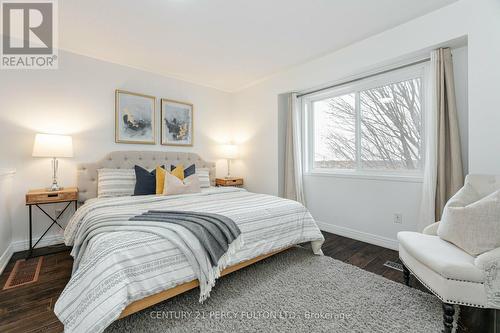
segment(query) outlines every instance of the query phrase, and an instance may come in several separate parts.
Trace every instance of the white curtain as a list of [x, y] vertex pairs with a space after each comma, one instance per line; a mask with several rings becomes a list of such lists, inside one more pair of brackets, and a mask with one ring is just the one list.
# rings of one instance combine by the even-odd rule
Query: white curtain
[[424, 174], [420, 215], [418, 222], [418, 230], [421, 231], [427, 226], [435, 222], [435, 198], [436, 188], [437, 166], [437, 121], [438, 117], [437, 106], [437, 98], [436, 83], [437, 77], [436, 73], [437, 69], [437, 55], [434, 50], [431, 54], [430, 66], [427, 69], [427, 75], [428, 81], [426, 85], [426, 103], [424, 119], [425, 129], [424, 128], [425, 141], [425, 157]]
[[305, 200], [303, 188], [302, 148], [301, 125], [301, 105], [296, 93], [290, 93], [288, 97], [288, 106], [287, 115], [286, 134], [285, 147], [284, 194], [285, 198], [295, 200], [305, 205]]

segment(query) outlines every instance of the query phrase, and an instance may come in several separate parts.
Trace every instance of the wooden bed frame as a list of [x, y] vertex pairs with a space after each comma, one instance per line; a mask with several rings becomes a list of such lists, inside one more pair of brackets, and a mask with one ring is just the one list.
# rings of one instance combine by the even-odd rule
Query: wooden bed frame
[[[197, 279], [184, 283], [177, 286], [149, 296], [129, 304], [122, 312], [118, 319], [123, 318], [161, 302], [193, 289], [199, 286], [199, 282]], [[225, 269], [221, 272], [221, 276], [229, 274], [243, 268], [269, 257], [286, 250], [291, 247], [287, 247], [282, 249], [275, 251], [250, 259], [229, 267]]]

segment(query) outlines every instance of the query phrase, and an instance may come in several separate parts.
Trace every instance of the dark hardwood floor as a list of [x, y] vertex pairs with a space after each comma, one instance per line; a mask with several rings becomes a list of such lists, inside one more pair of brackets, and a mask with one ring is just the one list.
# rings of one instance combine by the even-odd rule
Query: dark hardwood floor
[[[69, 253], [69, 249], [61, 253], [45, 255], [42, 265], [38, 281], [34, 283], [7, 290], [0, 290], [0, 332], [63, 332], [63, 326], [59, 321], [53, 312], [54, 304], [70, 278], [73, 260]], [[17, 260], [25, 258], [27, 254], [26, 251], [14, 254], [6, 268], [0, 277], [0, 287], [3, 288], [7, 279]], [[50, 247], [35, 250], [37, 255], [42, 255], [54, 249]]]
[[[39, 278], [35, 283], [8, 290], [0, 290], [0, 332], [63, 332], [63, 327], [54, 314], [53, 309], [55, 303], [71, 275], [72, 259], [68, 250], [60, 253], [45, 256]], [[384, 266], [385, 261], [398, 261], [398, 252], [392, 250], [332, 234], [323, 232], [326, 240], [323, 246], [323, 254], [359, 267], [397, 282], [403, 283], [403, 277], [400, 271]], [[468, 332], [494, 333], [493, 323], [494, 311], [462, 307], [459, 325], [459, 332]], [[13, 256], [0, 278], [0, 289], [4, 286], [9, 274], [17, 260], [25, 257], [26, 253], [20, 252]], [[428, 292], [417, 280], [411, 277], [412, 286], [421, 290]], [[37, 254], [43, 254], [53, 249], [50, 248], [39, 249]]]

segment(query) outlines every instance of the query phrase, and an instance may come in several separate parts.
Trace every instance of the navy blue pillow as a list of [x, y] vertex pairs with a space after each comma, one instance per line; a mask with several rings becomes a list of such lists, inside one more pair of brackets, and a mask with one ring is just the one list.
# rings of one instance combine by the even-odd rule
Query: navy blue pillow
[[[195, 164], [193, 164], [186, 168], [184, 170], [184, 178], [186, 178], [191, 175], [195, 174], [196, 170], [195, 168]], [[173, 171], [176, 167], [177, 166], [171, 165], [171, 171]]]
[[137, 165], [135, 165], [136, 182], [134, 192], [134, 196], [141, 195], [145, 195], [156, 194], [156, 169], [150, 172], [147, 170]]

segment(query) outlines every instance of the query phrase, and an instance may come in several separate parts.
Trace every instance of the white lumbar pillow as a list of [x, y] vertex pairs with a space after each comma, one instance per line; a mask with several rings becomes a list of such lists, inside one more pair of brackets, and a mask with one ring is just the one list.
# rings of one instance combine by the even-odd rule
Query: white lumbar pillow
[[135, 169], [114, 169], [104, 168], [97, 170], [98, 174], [98, 179], [97, 194], [98, 198], [104, 198], [124, 196], [131, 196], [134, 194], [134, 190], [136, 182]]
[[480, 254], [494, 249], [500, 247], [500, 189], [483, 197], [467, 182], [463, 188], [456, 193], [448, 202], [445, 207], [443, 213], [442, 218], [437, 231], [439, 237], [454, 244], [475, 257]]
[[168, 172], [166, 172], [165, 177], [164, 187], [163, 194], [165, 195], [184, 194], [193, 193], [197, 193], [201, 191], [200, 187], [200, 183], [198, 175], [194, 174], [185, 178], [184, 180], [181, 180], [175, 176]]
[[200, 169], [196, 169], [196, 174], [198, 175], [200, 182], [200, 187], [203, 188], [209, 188], [210, 186], [210, 180], [209, 173], [209, 169], [205, 168], [198, 168]]

